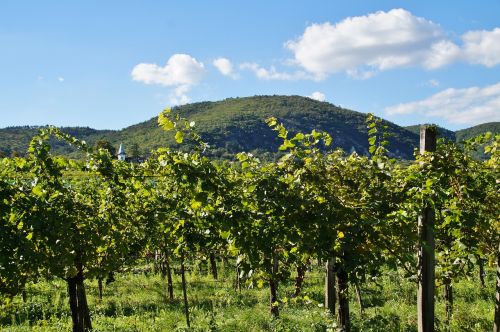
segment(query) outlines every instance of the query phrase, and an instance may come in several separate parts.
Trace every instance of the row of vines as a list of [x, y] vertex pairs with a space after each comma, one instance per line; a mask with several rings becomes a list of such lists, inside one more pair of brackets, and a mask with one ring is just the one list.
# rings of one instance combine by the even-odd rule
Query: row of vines
[[[0, 160], [0, 301], [5, 304], [23, 291], [26, 283], [48, 277], [57, 277], [66, 281], [74, 331], [92, 331], [92, 322], [85, 292], [85, 280], [96, 279], [100, 282], [114, 272], [146, 255], [157, 254], [169, 281], [168, 293], [173, 297], [170, 262], [174, 259], [180, 262], [186, 320], [190, 326], [184, 262], [189, 258], [205, 256], [214, 261], [215, 254], [236, 259], [238, 276], [268, 284], [270, 313], [279, 317], [280, 301], [277, 292], [280, 282], [297, 272], [297, 295], [311, 260], [319, 260], [325, 263], [325, 306], [345, 332], [350, 330], [348, 287], [355, 287], [391, 268], [405, 271], [406, 277], [418, 281], [417, 251], [428, 246], [418, 238], [417, 220], [425, 207], [433, 212], [434, 220], [435, 283], [446, 287], [447, 314], [451, 318], [453, 307], [453, 282], [474, 272], [474, 267], [487, 261], [493, 266], [500, 259], [499, 174], [500, 135], [483, 135], [460, 146], [442, 141], [435, 151], [417, 154], [414, 162], [404, 162], [391, 159], [386, 148], [387, 143], [380, 119], [368, 116], [370, 155], [347, 154], [340, 150], [327, 151], [332, 139], [328, 134], [315, 131], [291, 135], [277, 119], [271, 118], [266, 121], [282, 141], [280, 158], [274, 162], [264, 162], [249, 153], [239, 153], [232, 162], [209, 160], [203, 152], [209, 148], [195, 132], [193, 123], [166, 110], [159, 115], [159, 125], [166, 130], [174, 130], [178, 144], [187, 139], [196, 146], [190, 153], [167, 148], [159, 149], [144, 163], [134, 164], [117, 161], [105, 150], [94, 151], [84, 143], [51, 127], [43, 129], [31, 140], [27, 157]], [[86, 153], [85, 161], [75, 161], [51, 155], [49, 141], [54, 138], [66, 141]], [[486, 162], [470, 158], [470, 151], [483, 147], [488, 156]], [[496, 331], [500, 328], [499, 295], [500, 269], [494, 320]]]

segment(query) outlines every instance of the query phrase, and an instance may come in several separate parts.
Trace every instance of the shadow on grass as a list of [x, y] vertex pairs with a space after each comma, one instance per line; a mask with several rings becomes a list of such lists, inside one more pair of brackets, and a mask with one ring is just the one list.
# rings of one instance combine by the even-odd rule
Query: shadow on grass
[[408, 325], [401, 322], [401, 318], [394, 314], [392, 314], [383, 316], [379, 314], [371, 317], [367, 317], [360, 319], [359, 324], [354, 325], [351, 331], [360, 332], [382, 332], [395, 331], [416, 332], [418, 327]]

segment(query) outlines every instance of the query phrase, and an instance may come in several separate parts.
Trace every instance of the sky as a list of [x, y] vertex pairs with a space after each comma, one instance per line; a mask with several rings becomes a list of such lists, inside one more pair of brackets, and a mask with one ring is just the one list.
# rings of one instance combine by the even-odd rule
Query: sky
[[87, 126], [98, 129], [120, 129], [152, 118], [166, 107], [194, 102], [258, 95], [302, 95], [364, 113], [370, 112], [401, 125], [434, 123], [452, 130], [462, 129], [486, 122], [500, 121], [500, 0], [387, 1], [283, 0], [221, 1], [92, 0], [78, 1], [16, 1], [0, 1], [0, 127], [27, 125]]

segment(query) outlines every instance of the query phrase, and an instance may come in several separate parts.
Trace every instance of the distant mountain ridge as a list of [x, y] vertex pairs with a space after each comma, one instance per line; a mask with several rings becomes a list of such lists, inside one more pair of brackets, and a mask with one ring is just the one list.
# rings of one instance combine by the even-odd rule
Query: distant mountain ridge
[[[481, 124], [471, 127], [455, 131], [455, 132], [442, 127], [438, 127], [438, 135], [454, 142], [458, 142], [463, 141], [487, 132], [498, 133], [500, 132], [500, 122], [490, 122]], [[420, 125], [413, 125], [411, 126], [405, 126], [406, 129], [419, 135]]]
[[[26, 152], [28, 145], [31, 140], [43, 126], [13, 126], [0, 129], [0, 152], [8, 156], [14, 153], [19, 154], [23, 154]], [[93, 144], [98, 140], [112, 135], [119, 131], [107, 130], [99, 130], [86, 127], [59, 127], [62, 131], [87, 142]], [[58, 154], [78, 156], [75, 149], [63, 142], [53, 141], [52, 144], [53, 151]]]
[[[226, 158], [237, 152], [245, 151], [263, 155], [270, 155], [276, 152], [280, 142], [275, 133], [265, 123], [266, 118], [273, 116], [283, 123], [291, 133], [298, 132], [309, 132], [313, 129], [329, 132], [333, 139], [332, 146], [341, 148], [348, 152], [354, 150], [362, 154], [367, 153], [368, 145], [367, 141], [366, 114], [342, 108], [326, 102], [320, 102], [306, 97], [294, 96], [253, 96], [255, 97], [231, 98], [214, 102], [203, 102], [174, 107], [172, 111], [181, 113], [185, 117], [196, 123], [196, 129], [203, 139], [212, 147], [209, 152], [212, 156]], [[121, 142], [126, 149], [135, 144], [140, 147], [140, 154], [146, 154], [153, 149], [164, 146], [179, 146], [174, 142], [173, 133], [163, 131], [157, 124], [157, 117], [120, 130], [98, 130], [86, 127], [63, 127], [62, 130], [93, 145], [97, 140], [107, 140], [117, 148]], [[384, 120], [383, 123], [391, 135], [389, 149], [394, 156], [412, 160], [414, 148], [418, 145], [418, 128], [413, 126], [405, 128]], [[0, 129], [0, 150], [5, 155], [25, 152], [29, 142], [36, 133], [39, 127], [24, 126]], [[63, 143], [53, 142], [54, 153], [67, 155], [71, 157], [79, 157], [78, 152]], [[463, 137], [487, 128], [498, 128], [490, 123], [455, 132], [448, 131], [450, 135]], [[190, 144], [184, 144], [179, 148], [188, 149]]]

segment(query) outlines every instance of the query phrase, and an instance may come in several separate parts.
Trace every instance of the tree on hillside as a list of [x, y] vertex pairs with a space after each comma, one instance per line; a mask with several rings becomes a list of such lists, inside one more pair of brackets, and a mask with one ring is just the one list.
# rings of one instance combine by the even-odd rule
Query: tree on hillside
[[94, 145], [94, 150], [103, 149], [109, 152], [111, 156], [116, 156], [117, 151], [116, 150], [116, 149], [109, 141], [105, 140], [98, 140]]
[[129, 154], [132, 159], [133, 160], [137, 160], [140, 156], [140, 149], [138, 144], [137, 143], [133, 143], [128, 150], [129, 152]]

